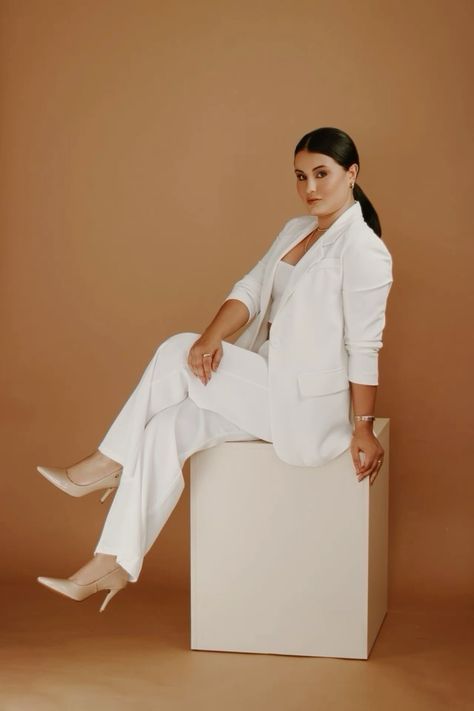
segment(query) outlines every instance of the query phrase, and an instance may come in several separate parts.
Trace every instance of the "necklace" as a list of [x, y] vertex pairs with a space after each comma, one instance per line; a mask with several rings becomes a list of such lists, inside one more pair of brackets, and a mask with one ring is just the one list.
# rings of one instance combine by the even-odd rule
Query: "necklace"
[[[305, 241], [305, 246], [303, 254], [305, 254], [307, 250], [307, 248], [309, 241], [314, 234], [318, 231], [323, 232], [321, 231], [325, 231], [330, 228], [335, 221], [332, 222], [327, 228], [323, 228], [317, 227], [309, 234]], [[351, 204], [344, 212], [355, 204], [356, 201], [355, 201], [351, 203]], [[336, 220], [338, 219], [337, 217]]]
[[307, 250], [308, 244], [312, 236], [318, 231], [322, 232], [330, 228], [322, 228], [316, 227], [308, 236], [305, 241], [305, 245], [303, 254], [305, 254]]

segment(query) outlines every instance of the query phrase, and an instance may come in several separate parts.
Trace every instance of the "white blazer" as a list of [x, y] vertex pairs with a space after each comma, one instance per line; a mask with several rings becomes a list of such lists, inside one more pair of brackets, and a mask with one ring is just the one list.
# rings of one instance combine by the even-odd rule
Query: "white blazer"
[[[384, 242], [364, 221], [360, 203], [356, 200], [331, 226], [306, 253], [292, 270], [270, 330], [268, 360], [268, 378], [273, 446], [280, 459], [293, 465], [318, 466], [327, 463], [349, 447], [353, 428], [349, 382], [378, 385], [378, 353], [381, 348], [387, 299], [393, 281], [391, 256]], [[317, 226], [317, 218], [306, 215], [289, 219], [261, 260], [234, 285], [225, 300], [238, 299], [247, 306], [250, 315], [245, 328], [234, 344], [255, 352], [266, 339], [274, 275], [279, 260]]]

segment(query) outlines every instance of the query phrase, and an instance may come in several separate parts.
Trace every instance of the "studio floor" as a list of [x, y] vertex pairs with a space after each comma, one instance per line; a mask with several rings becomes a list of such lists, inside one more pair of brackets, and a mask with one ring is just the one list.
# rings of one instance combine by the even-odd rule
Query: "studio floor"
[[69, 600], [32, 582], [24, 584], [1, 584], [2, 626], [0, 668], [0, 711], [82, 711], [91, 706], [102, 711], [115, 710], [172, 711], [194, 709], [233, 711], [359, 711], [410, 711], [465, 710], [474, 708], [474, 611], [421, 610], [409, 609], [388, 612], [368, 660], [358, 660], [189, 650], [189, 592], [168, 590], [131, 584], [114, 598], [102, 614], [98, 610], [105, 594], [101, 592], [80, 603]]

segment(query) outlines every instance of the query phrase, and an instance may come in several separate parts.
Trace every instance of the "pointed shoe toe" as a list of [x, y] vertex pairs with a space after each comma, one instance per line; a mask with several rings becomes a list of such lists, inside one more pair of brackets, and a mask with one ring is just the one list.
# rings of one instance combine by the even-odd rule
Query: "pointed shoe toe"
[[71, 598], [72, 599], [79, 600], [75, 593], [76, 592], [75, 587], [70, 585], [71, 582], [66, 579], [57, 578], [53, 577], [39, 576], [37, 577], [37, 581], [46, 587], [54, 591]]
[[64, 491], [67, 491], [67, 486], [66, 482], [69, 481], [66, 470], [57, 467], [53, 467], [37, 466], [37, 471], [42, 474], [45, 478], [56, 486]]

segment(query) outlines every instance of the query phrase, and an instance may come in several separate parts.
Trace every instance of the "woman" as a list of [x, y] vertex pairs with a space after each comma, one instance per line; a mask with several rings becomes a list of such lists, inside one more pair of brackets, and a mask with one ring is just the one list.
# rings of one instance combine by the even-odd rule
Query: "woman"
[[[356, 182], [360, 164], [353, 140], [339, 129], [323, 127], [304, 135], [293, 151], [297, 190], [309, 213], [289, 220], [260, 261], [235, 284], [204, 333], [177, 333], [160, 344], [139, 382], [94, 453], [66, 469], [37, 467], [41, 474], [65, 492], [77, 497], [101, 489], [107, 489], [101, 500], [117, 489], [92, 559], [67, 579], [39, 577], [38, 582], [74, 600], [82, 600], [100, 590], [109, 590], [100, 612], [117, 591], [138, 579], [144, 557], [162, 529], [184, 489], [182, 468], [189, 455], [224, 441], [261, 439], [272, 443], [277, 454], [283, 461], [302, 466], [321, 466], [349, 448], [359, 482], [368, 475], [372, 484], [383, 461], [384, 450], [372, 431], [378, 377], [378, 352], [381, 348], [387, 299], [392, 283], [392, 258], [381, 238], [380, 222], [372, 205]], [[247, 326], [234, 344], [224, 341], [243, 326]]]

